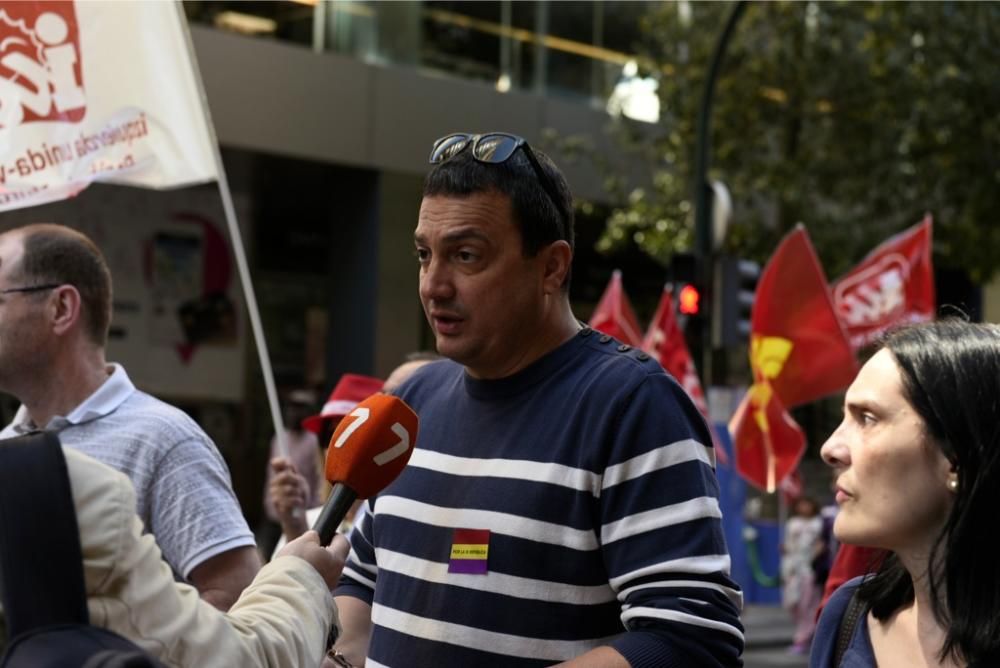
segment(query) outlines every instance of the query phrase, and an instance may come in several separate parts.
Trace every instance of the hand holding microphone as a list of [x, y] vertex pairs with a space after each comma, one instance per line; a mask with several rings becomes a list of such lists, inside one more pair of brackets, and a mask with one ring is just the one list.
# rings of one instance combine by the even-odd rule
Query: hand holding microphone
[[314, 531], [307, 531], [302, 535], [289, 542], [276, 554], [275, 558], [282, 556], [297, 556], [308, 562], [323, 578], [330, 590], [334, 589], [339, 579], [351, 547], [343, 536], [335, 536], [329, 546], [324, 547], [320, 546], [318, 537]]
[[351, 413], [343, 418], [331, 438], [327, 453], [325, 476], [333, 488], [313, 528], [319, 533], [320, 545], [329, 545], [338, 527], [357, 498], [367, 499], [377, 494], [399, 475], [410, 458], [417, 437], [418, 419], [413, 410], [399, 398], [383, 394], [375, 394], [361, 402]]

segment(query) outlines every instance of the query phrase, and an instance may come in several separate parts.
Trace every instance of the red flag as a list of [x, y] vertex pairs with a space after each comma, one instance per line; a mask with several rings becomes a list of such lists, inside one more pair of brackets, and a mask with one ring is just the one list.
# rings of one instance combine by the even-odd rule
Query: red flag
[[835, 283], [832, 292], [837, 314], [841, 319], [855, 350], [862, 348], [894, 325], [932, 320], [935, 313], [935, 291], [931, 256], [932, 218], [928, 213], [922, 222], [888, 239], [866, 256], [862, 262]]
[[623, 289], [620, 270], [614, 270], [608, 285], [591, 318], [589, 324], [592, 328], [612, 336], [626, 344], [636, 347], [641, 345], [641, 332], [636, 315]]
[[750, 359], [755, 380], [729, 425], [735, 445], [738, 472], [749, 481], [771, 492], [797, 465], [805, 449], [805, 438], [798, 426], [787, 412], [786, 407], [803, 404], [844, 388], [853, 380], [857, 370], [857, 362], [841, 325], [835, 314], [824, 274], [804, 227], [799, 225], [781, 243], [762, 273], [753, 305]]
[[728, 458], [724, 449], [718, 442], [708, 414], [707, 402], [691, 356], [675, 316], [672, 290], [665, 286], [658, 306], [642, 343], [642, 349], [659, 362], [667, 372], [677, 379], [708, 423], [710, 432], [718, 461], [723, 464], [728, 464]]
[[[767, 377], [785, 406], [790, 408], [810, 402], [846, 388], [856, 375], [858, 368], [854, 353], [834, 309], [826, 279], [805, 228], [799, 224], [781, 243], [761, 274], [754, 301], [752, 316], [751, 364], [754, 370], [755, 381]], [[772, 357], [780, 348], [759, 343], [770, 337], [787, 341], [789, 347], [781, 359]], [[766, 365], [774, 367], [765, 372]]]
[[737, 472], [746, 480], [770, 493], [774, 492], [778, 484], [787, 476], [795, 470], [806, 448], [805, 436], [797, 424], [787, 411], [769, 383], [765, 380], [752, 386], [731, 420], [729, 428], [733, 438]]

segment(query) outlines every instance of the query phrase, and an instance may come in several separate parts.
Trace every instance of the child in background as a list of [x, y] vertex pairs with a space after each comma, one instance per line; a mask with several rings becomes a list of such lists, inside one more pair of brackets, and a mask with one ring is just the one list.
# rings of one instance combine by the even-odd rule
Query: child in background
[[782, 596], [784, 606], [791, 614], [796, 625], [793, 641], [788, 652], [801, 655], [808, 653], [816, 622], [816, 611], [822, 595], [822, 585], [818, 583], [813, 566], [815, 560], [824, 551], [823, 522], [817, 502], [807, 496], [798, 498], [793, 507], [793, 515], [786, 521], [782, 551], [782, 563], [781, 567], [783, 587]]

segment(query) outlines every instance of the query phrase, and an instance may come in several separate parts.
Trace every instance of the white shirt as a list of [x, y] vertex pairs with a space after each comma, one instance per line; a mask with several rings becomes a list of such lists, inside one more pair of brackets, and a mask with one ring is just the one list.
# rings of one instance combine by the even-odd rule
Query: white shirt
[[[147, 531], [155, 535], [166, 560], [179, 575], [187, 577], [194, 568], [206, 560], [228, 550], [255, 544], [232, 488], [229, 472], [217, 448], [204, 431], [184, 412], [135, 388], [122, 366], [112, 363], [109, 378], [89, 397], [65, 416], [54, 416], [43, 430], [57, 432], [62, 443], [85, 453], [126, 474], [136, 489], [137, 511]], [[0, 432], [0, 439], [38, 430], [22, 405], [10, 424]]]

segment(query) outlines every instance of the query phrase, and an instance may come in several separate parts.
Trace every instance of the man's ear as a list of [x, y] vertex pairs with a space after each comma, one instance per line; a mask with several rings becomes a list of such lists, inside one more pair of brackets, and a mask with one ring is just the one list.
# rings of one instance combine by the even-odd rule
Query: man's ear
[[557, 240], [540, 250], [544, 266], [543, 285], [544, 293], [548, 295], [559, 293], [571, 268], [573, 252], [568, 242], [564, 240]]
[[81, 307], [81, 298], [77, 289], [71, 285], [62, 285], [54, 289], [50, 304], [50, 314], [53, 330], [58, 335], [62, 335], [71, 330], [80, 320], [82, 316]]

